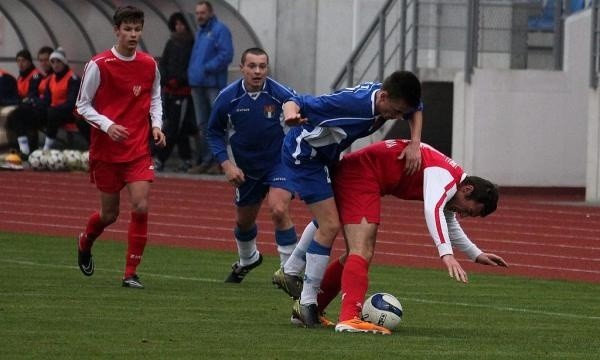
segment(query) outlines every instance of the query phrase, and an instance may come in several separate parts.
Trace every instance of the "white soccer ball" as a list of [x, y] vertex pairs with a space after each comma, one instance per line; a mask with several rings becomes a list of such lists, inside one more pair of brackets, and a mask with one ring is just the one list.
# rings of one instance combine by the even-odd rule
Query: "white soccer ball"
[[61, 151], [52, 149], [47, 155], [47, 168], [52, 171], [61, 171], [65, 169], [65, 159], [63, 154]]
[[363, 320], [373, 323], [391, 330], [393, 330], [399, 326], [403, 315], [403, 309], [398, 299], [393, 295], [386, 293], [375, 293], [368, 298], [363, 305], [362, 310], [362, 314], [361, 316]]
[[27, 160], [31, 168], [35, 170], [41, 170], [45, 169], [45, 165], [42, 162], [42, 157], [44, 157], [44, 153], [41, 149], [37, 149], [30, 154]]
[[73, 171], [74, 170], [79, 170], [81, 167], [81, 154], [79, 151], [75, 150], [63, 150], [63, 154], [65, 162], [66, 169]]
[[85, 151], [83, 152], [82, 152], [80, 157], [81, 165], [81, 169], [85, 171], [88, 171], [89, 169], [89, 151]]

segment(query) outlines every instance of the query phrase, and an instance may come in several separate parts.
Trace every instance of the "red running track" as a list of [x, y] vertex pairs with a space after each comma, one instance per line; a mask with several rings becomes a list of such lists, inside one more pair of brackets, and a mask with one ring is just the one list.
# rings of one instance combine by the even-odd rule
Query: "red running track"
[[[583, 193], [575, 191], [537, 191], [513, 189], [501, 189], [501, 199], [497, 212], [484, 219], [462, 219], [461, 223], [467, 234], [483, 250], [503, 256], [511, 265], [509, 269], [492, 268], [471, 263], [461, 254], [456, 255], [468, 272], [481, 272], [554, 279], [561, 279], [600, 283], [600, 208], [583, 204]], [[234, 213], [232, 188], [218, 177], [190, 178], [159, 177], [154, 183], [150, 198], [149, 243], [205, 249], [237, 251], [232, 232]], [[79, 173], [24, 172], [0, 172], [0, 231], [72, 236], [82, 231], [91, 212], [99, 206], [98, 194], [94, 186], [89, 183], [87, 174]], [[409, 202], [387, 197], [383, 199], [382, 219], [374, 263], [424, 268], [434, 268], [445, 271], [426, 229], [420, 202]], [[263, 209], [259, 216], [259, 249], [265, 253], [276, 255], [272, 224], [267, 211]], [[121, 218], [103, 234], [102, 238], [125, 241], [129, 214], [127, 194], [122, 195]], [[293, 200], [292, 213], [299, 233], [311, 217], [303, 203]], [[334, 256], [341, 253], [344, 240], [337, 238], [334, 248]]]

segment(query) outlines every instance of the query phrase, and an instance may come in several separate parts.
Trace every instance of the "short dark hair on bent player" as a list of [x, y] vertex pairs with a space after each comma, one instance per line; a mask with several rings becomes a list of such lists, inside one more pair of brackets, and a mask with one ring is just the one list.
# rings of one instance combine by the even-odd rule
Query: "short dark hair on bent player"
[[121, 23], [139, 23], [144, 24], [144, 12], [140, 9], [130, 5], [122, 6], [117, 8], [113, 16], [113, 23], [116, 27], [120, 27]]
[[385, 79], [382, 85], [382, 90], [385, 90], [389, 95], [390, 99], [403, 99], [407, 104], [409, 106], [413, 108], [417, 108], [421, 101], [421, 84], [419, 80], [412, 72], [406, 71], [396, 71]]
[[266, 55], [267, 59], [267, 63], [269, 63], [269, 57], [265, 50], [261, 49], [263, 48], [254, 47], [253, 48], [249, 48], [244, 51], [241, 57], [241, 64], [243, 64], [245, 63], [247, 54], [260, 55]]
[[498, 186], [485, 179], [475, 176], [467, 176], [462, 183], [474, 186], [473, 187], [473, 192], [466, 198], [469, 199], [474, 200], [479, 203], [483, 204], [483, 209], [480, 216], [484, 217], [492, 213], [496, 210], [499, 197]]

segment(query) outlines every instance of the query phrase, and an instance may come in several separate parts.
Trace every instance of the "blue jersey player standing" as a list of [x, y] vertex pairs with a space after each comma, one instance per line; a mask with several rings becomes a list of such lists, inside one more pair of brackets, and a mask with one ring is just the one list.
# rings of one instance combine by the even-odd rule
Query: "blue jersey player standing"
[[[282, 119], [282, 104], [296, 94], [295, 91], [267, 77], [269, 58], [265, 51], [259, 48], [249, 48], [242, 54], [240, 67], [243, 77], [226, 87], [216, 98], [209, 121], [208, 138], [210, 147], [215, 157], [223, 169], [227, 180], [235, 189], [236, 225], [234, 232], [238, 248], [239, 260], [233, 264], [231, 273], [224, 282], [240, 283], [249, 271], [261, 264], [262, 256], [256, 247], [257, 230], [256, 219], [262, 203], [266, 196], [275, 228], [275, 237], [282, 264], [287, 260], [294, 249], [297, 239], [295, 228], [289, 214], [289, 205], [292, 198], [292, 190], [287, 181], [281, 163], [281, 149], [284, 136], [284, 125]], [[228, 158], [226, 139], [230, 145], [233, 159]]]
[[[422, 122], [421, 84], [415, 75], [406, 71], [396, 71], [386, 78], [383, 83], [364, 83], [355, 87], [316, 97], [306, 95], [294, 97], [283, 105], [284, 122], [292, 127], [285, 137], [282, 149], [282, 162], [295, 189], [308, 206], [319, 227], [305, 246], [302, 239], [283, 269], [275, 273], [274, 282], [288, 292], [305, 266], [304, 282], [300, 297], [294, 304], [292, 315], [309, 328], [321, 323], [317, 308], [317, 296], [325, 270], [328, 265], [332, 244], [341, 227], [330, 179], [330, 171], [335, 171], [335, 166], [342, 152], [356, 140], [371, 134], [381, 127], [385, 121], [393, 119], [408, 119], [411, 130], [411, 142], [399, 157], [406, 159], [405, 173], [411, 174], [420, 168], [420, 142]], [[306, 258], [301, 258], [306, 251]]]

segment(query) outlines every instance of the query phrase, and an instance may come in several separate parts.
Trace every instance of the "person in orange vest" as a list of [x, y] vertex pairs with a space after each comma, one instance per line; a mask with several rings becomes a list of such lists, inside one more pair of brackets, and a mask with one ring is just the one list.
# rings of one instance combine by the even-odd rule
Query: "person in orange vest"
[[53, 51], [52, 47], [44, 46], [38, 52], [38, 60], [40, 64], [40, 70], [36, 69], [33, 64], [30, 52], [27, 50], [22, 50], [17, 53], [16, 60], [20, 73], [17, 84], [19, 99], [17, 108], [8, 115], [6, 127], [12, 138], [16, 137], [16, 141], [22, 156], [26, 158], [30, 152], [37, 148], [38, 140], [38, 131], [42, 128], [45, 123], [46, 106], [42, 99], [46, 89], [49, 76], [52, 72], [49, 62], [49, 56]]
[[44, 99], [47, 105], [46, 120], [46, 135], [43, 150], [48, 150], [53, 147], [59, 127], [69, 123], [75, 123], [82, 134], [86, 134], [88, 129], [84, 128], [85, 124], [77, 120], [73, 113], [81, 80], [68, 65], [68, 61], [63, 49], [59, 47], [49, 57], [53, 73], [49, 78]]

